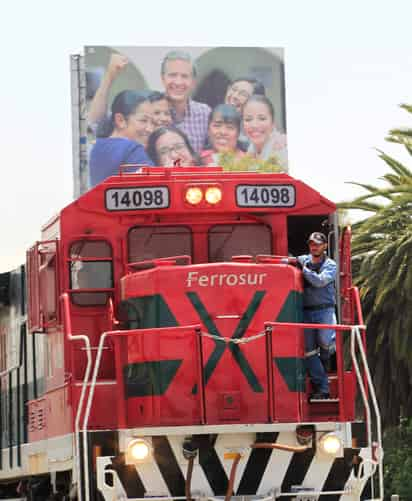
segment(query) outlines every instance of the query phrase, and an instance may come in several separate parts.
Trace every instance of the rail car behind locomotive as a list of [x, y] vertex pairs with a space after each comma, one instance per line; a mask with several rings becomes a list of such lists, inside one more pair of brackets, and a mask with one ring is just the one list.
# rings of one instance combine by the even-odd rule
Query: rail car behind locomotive
[[[129, 498], [178, 499], [251, 496], [255, 499], [360, 499], [368, 481], [377, 471], [379, 497], [382, 493], [379, 415], [366, 361], [364, 329], [357, 290], [351, 285], [349, 229], [338, 236], [335, 205], [302, 182], [284, 174], [224, 172], [219, 168], [146, 168], [139, 174], [121, 173], [108, 179], [73, 202], [42, 228], [41, 240], [28, 251], [26, 267], [1, 276], [1, 415], [0, 494], [4, 499], [28, 495], [33, 499], [77, 497], [82, 500]], [[331, 399], [309, 403], [310, 384], [305, 372], [302, 314], [303, 278], [292, 257], [305, 252], [307, 235], [322, 228], [328, 233], [330, 254], [339, 264], [336, 369], [329, 373]], [[371, 441], [376, 416], [378, 444]]]

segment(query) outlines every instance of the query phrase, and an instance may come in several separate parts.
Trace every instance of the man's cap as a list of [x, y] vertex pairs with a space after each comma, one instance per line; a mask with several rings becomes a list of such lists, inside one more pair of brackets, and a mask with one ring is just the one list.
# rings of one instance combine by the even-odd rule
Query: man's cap
[[307, 243], [314, 242], [317, 244], [322, 244], [327, 243], [327, 238], [324, 233], [318, 232], [313, 232], [309, 237]]

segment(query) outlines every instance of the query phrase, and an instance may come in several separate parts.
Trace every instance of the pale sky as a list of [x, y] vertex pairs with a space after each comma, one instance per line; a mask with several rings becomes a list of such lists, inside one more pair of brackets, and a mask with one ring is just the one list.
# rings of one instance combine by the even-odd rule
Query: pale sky
[[114, 2], [89, 0], [60, 1], [16, 1], [2, 3], [0, 38], [2, 50], [1, 61], [0, 108], [3, 112], [0, 142], [2, 176], [0, 186], [1, 232], [0, 273], [24, 263], [26, 249], [40, 238], [40, 226], [72, 200], [73, 186], [72, 175], [69, 54], [81, 53], [84, 45], [256, 46], [285, 48], [286, 100], [290, 173], [317, 188], [321, 193], [335, 202], [352, 198], [361, 192], [344, 182], [353, 181], [373, 183], [388, 170], [373, 148], [381, 148], [402, 160], [401, 149], [385, 143], [384, 138], [390, 127], [411, 126], [408, 115], [397, 107], [402, 102], [412, 103], [412, 47], [411, 36], [412, 2], [396, 0], [389, 2], [378, 0], [319, 1], [231, 0], [178, 0], [164, 1], [127, 0]]

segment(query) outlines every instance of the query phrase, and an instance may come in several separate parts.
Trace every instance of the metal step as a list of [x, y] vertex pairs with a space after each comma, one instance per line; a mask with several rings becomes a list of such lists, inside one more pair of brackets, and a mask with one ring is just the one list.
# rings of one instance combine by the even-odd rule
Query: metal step
[[339, 398], [330, 398], [326, 399], [309, 399], [309, 403], [337, 403], [339, 402]]

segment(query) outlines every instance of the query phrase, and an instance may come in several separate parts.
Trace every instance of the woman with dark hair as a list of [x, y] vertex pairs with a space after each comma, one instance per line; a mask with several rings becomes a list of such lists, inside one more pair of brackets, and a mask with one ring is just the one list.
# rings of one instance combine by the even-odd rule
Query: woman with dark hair
[[241, 126], [241, 115], [234, 107], [227, 104], [220, 104], [214, 108], [209, 117], [208, 132], [208, 145], [211, 147], [201, 152], [202, 161], [204, 165], [220, 165], [219, 153], [229, 153], [238, 159], [244, 156], [244, 152], [239, 147], [239, 137]]
[[153, 132], [149, 138], [147, 149], [148, 154], [151, 158], [156, 166], [163, 166], [167, 167], [178, 166], [182, 167], [191, 166], [200, 166], [200, 160], [190, 143], [186, 135], [180, 130], [174, 127], [160, 127]]
[[172, 118], [171, 107], [168, 99], [165, 93], [157, 91], [152, 91], [149, 96], [149, 99], [152, 104], [152, 110], [153, 122], [155, 129], [162, 127], [168, 127], [172, 125]]
[[153, 129], [152, 114], [152, 105], [149, 98], [149, 93], [126, 90], [116, 96], [111, 107], [111, 116], [99, 127], [97, 140], [91, 151], [89, 164], [90, 176], [90, 185], [94, 186], [106, 178], [117, 173], [121, 164], [153, 165], [144, 148]]
[[258, 159], [266, 161], [273, 161], [274, 164], [280, 166], [285, 171], [287, 171], [287, 153], [286, 136], [277, 130], [275, 120], [274, 108], [271, 102], [266, 96], [258, 95], [254, 95], [248, 100], [243, 109], [243, 128], [246, 135], [250, 141], [250, 145], [248, 149], [248, 154]]
[[255, 78], [247, 77], [239, 77], [232, 81], [227, 88], [225, 98], [225, 104], [228, 104], [234, 107], [241, 113], [244, 106], [248, 100], [252, 95], [265, 95], [265, 88], [263, 84]]

